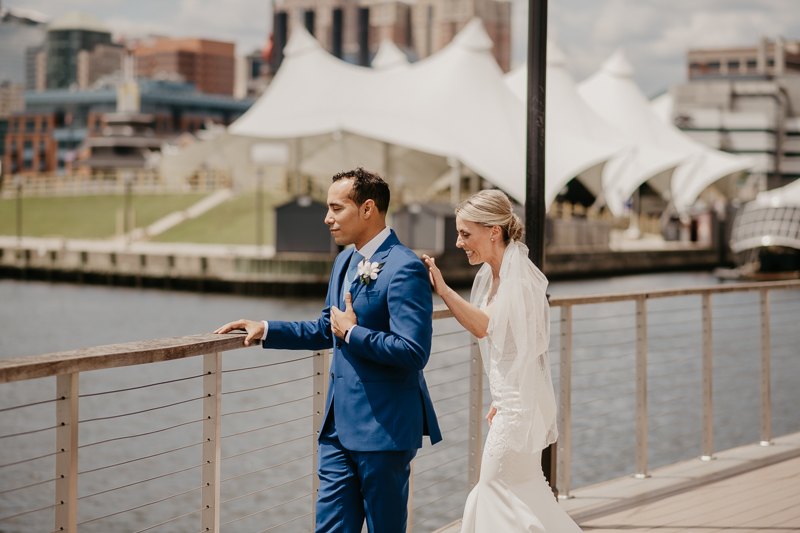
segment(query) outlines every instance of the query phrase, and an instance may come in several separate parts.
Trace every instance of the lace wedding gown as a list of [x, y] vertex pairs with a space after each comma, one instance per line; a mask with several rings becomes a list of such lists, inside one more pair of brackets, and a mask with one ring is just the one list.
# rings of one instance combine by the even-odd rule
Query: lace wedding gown
[[546, 300], [547, 279], [529, 260], [527, 248], [517, 241], [511, 241], [505, 252], [500, 272], [500, 281], [495, 295], [490, 302], [493, 276], [489, 265], [485, 264], [478, 273], [472, 291], [471, 302], [482, 309], [490, 309], [490, 319], [487, 336], [479, 341], [484, 368], [488, 377], [494, 405], [497, 409], [484, 447], [479, 481], [467, 498], [462, 524], [462, 533], [529, 533], [577, 533], [581, 530], [559, 505], [544, 477], [541, 466], [541, 450], [556, 440], [556, 405], [548, 356], [549, 332], [549, 307]]

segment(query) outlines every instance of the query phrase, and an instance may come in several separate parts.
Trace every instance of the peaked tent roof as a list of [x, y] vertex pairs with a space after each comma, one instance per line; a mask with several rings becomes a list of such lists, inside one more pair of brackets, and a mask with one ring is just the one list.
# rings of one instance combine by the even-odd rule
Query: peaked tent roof
[[492, 43], [479, 19], [473, 19], [445, 49], [406, 68], [375, 70], [350, 65], [328, 54], [303, 27], [295, 28], [285, 51], [285, 58], [273, 81], [259, 100], [228, 129], [232, 134], [274, 139], [288, 139], [339, 133], [348, 133], [429, 154], [456, 159], [519, 201], [524, 201], [525, 129], [524, 107], [505, 86], [500, 69], [491, 53]]
[[384, 39], [380, 44], [377, 52], [371, 63], [372, 68], [378, 70], [386, 70], [395, 68], [408, 66], [410, 63], [405, 55], [395, 43], [388, 39]]
[[[752, 166], [749, 159], [715, 150], [695, 141], [670, 124], [666, 124], [655, 114], [650, 104], [633, 80], [633, 68], [620, 48], [604, 63], [600, 71], [579, 85], [579, 92], [594, 110], [609, 122], [630, 135], [648, 142], [649, 159], [663, 161], [665, 173], [655, 179], [650, 178], [649, 182], [659, 193], [670, 192], [676, 209], [683, 211], [692, 205], [705, 189], [722, 178], [733, 177]], [[616, 187], [622, 195], [622, 201], [626, 200], [644, 181], [632, 180], [619, 183]], [[668, 170], [674, 166], [678, 167], [669, 174]]]
[[[604, 170], [612, 159], [620, 157], [632, 146], [627, 139], [595, 113], [578, 94], [575, 82], [567, 70], [565, 56], [556, 42], [549, 38], [547, 51], [546, 148], [546, 174], [545, 197], [548, 208], [563, 187], [576, 176], [596, 197], [606, 190], [603, 178]], [[505, 76], [506, 83], [522, 103], [527, 99], [527, 66], [523, 65]]]

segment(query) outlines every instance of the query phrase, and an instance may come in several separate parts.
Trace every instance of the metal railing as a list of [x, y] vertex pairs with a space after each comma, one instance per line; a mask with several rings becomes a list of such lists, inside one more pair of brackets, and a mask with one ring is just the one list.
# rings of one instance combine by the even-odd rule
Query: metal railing
[[[0, 531], [143, 531], [165, 530], [251, 532], [312, 530], [316, 489], [316, 441], [327, 391], [330, 352], [242, 351], [241, 334], [202, 335], [115, 345], [0, 361]], [[652, 467], [692, 457], [712, 458], [715, 449], [756, 441], [768, 443], [774, 435], [800, 430], [795, 411], [800, 399], [796, 384], [800, 376], [800, 334], [794, 324], [800, 308], [800, 282], [780, 282], [591, 296], [552, 298], [551, 360], [559, 405], [559, 428], [557, 485], [561, 497], [569, 497], [571, 488], [630, 474], [645, 478]], [[432, 448], [428, 441], [413, 462], [408, 531], [431, 531], [461, 516], [468, 491], [478, 482], [488, 391], [476, 342], [443, 308], [434, 311], [434, 343], [426, 376], [445, 440]]]
[[29, 174], [7, 175], [0, 182], [0, 198], [69, 196], [141, 194], [162, 194], [196, 192], [208, 192], [231, 187], [231, 177], [229, 171], [217, 169], [201, 169], [194, 173], [181, 179], [167, 180], [158, 170], [148, 169], [118, 169], [91, 173], [51, 174]]

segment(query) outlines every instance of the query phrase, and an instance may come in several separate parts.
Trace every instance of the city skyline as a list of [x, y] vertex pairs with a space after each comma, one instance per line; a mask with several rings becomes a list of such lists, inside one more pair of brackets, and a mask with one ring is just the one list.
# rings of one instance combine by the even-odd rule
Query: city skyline
[[[549, 4], [550, 34], [558, 40], [567, 57], [569, 70], [578, 81], [592, 75], [618, 46], [624, 48], [636, 71], [636, 80], [647, 95], [655, 95], [686, 79], [686, 51], [690, 48], [709, 48], [756, 44], [761, 34], [771, 38], [780, 35], [788, 39], [800, 38], [800, 10], [792, 9], [792, 0], [652, 0], [645, 2], [634, 0], [552, 0]], [[24, 0], [13, 0], [2, 3], [5, 7], [35, 10], [53, 19], [71, 11], [87, 11], [100, 18], [117, 37], [133, 37], [152, 34], [174, 37], [201, 37], [235, 42], [238, 55], [246, 54], [263, 45], [271, 29], [270, 3], [265, 0], [229, 0], [222, 10], [214, 0], [164, 0], [160, 1], [106, 0]], [[524, 62], [526, 45], [527, 1], [514, 0], [512, 10], [512, 66]]]

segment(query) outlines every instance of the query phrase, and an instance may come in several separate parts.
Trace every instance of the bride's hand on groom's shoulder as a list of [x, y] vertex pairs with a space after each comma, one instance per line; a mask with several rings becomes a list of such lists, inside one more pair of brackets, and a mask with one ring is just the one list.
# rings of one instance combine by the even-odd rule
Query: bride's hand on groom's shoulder
[[423, 253], [423, 260], [428, 268], [431, 283], [435, 292], [441, 297], [448, 288], [443, 279], [441, 272], [435, 263], [435, 259]]

